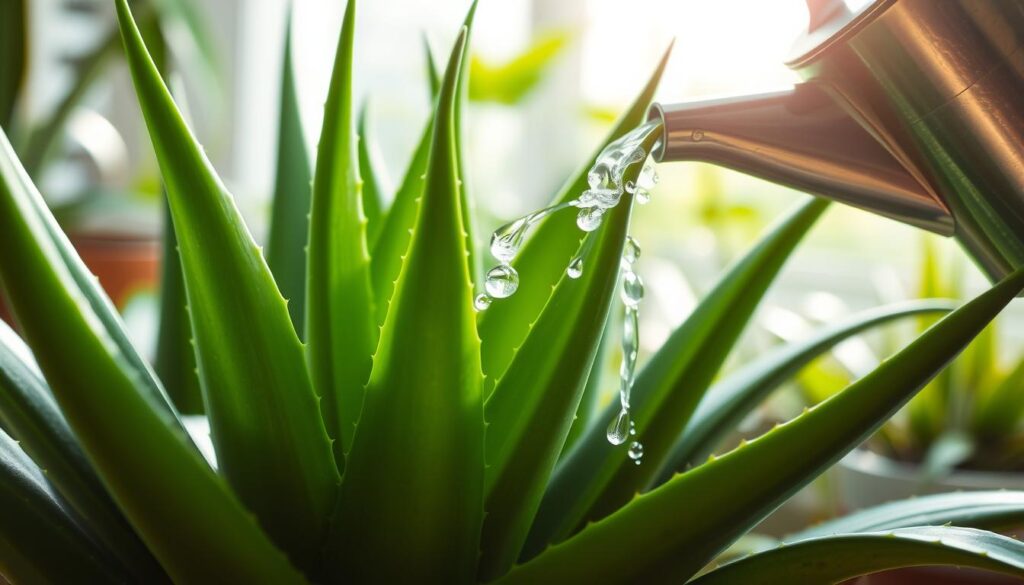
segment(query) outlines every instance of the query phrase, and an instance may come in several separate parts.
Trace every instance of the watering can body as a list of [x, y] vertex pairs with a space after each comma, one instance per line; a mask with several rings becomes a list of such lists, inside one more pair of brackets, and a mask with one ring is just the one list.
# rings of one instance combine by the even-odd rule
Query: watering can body
[[853, 13], [839, 0], [808, 0], [811, 16], [808, 32], [798, 41], [795, 56], [788, 64], [805, 80], [793, 89], [777, 93], [671, 105], [653, 104], [649, 117], [663, 121], [663, 137], [653, 156], [660, 161], [696, 160], [714, 163], [852, 205], [941, 234], [955, 236], [983, 270], [995, 280], [1024, 265], [1024, 0], [875, 0]]

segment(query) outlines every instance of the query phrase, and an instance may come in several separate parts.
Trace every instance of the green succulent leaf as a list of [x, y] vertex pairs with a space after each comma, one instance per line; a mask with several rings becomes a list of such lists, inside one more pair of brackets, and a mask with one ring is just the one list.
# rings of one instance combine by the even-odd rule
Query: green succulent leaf
[[[423, 197], [407, 258], [399, 276], [369, 380], [363, 412], [347, 462], [333, 538], [328, 553], [335, 577], [358, 581], [470, 583], [474, 581], [483, 511], [484, 439], [482, 384], [473, 300], [463, 232], [455, 151], [456, 145], [453, 122], [457, 80], [467, 34], [464, 28], [451, 54], [438, 103]], [[395, 563], [395, 551], [402, 552], [402, 562]]]
[[116, 555], [136, 578], [144, 580], [160, 579], [163, 572], [136, 535], [106, 491], [78, 443], [23, 341], [4, 323], [0, 320], [0, 427], [20, 443], [25, 452], [45, 470], [47, 479], [107, 549]]
[[617, 345], [619, 340], [616, 334], [616, 327], [621, 327], [621, 319], [617, 319], [614, 314], [609, 314], [598, 349], [587, 377], [586, 383], [580, 403], [561, 452], [563, 456], [573, 448], [590, 425], [594, 423], [601, 411], [601, 400], [605, 389], [604, 385], [607, 381], [604, 369], [613, 347]]
[[[584, 521], [602, 518], [620, 507], [651, 481], [679, 433], [686, 426], [699, 402], [768, 288], [793, 250], [829, 205], [826, 200], [810, 199], [772, 230], [749, 252], [737, 262], [640, 372], [633, 387], [631, 403], [634, 422], [644, 447], [644, 465], [636, 466], [624, 449], [608, 444], [602, 424], [593, 425], [558, 467], [546, 494], [526, 549], [527, 559], [549, 543], [560, 541], [572, 534]], [[617, 414], [618, 404], [611, 404], [599, 420], [610, 421]]]
[[[87, 274], [18, 162], [5, 135], [0, 132], [0, 274], [12, 308], [65, 417], [107, 489], [139, 535], [174, 580], [184, 582], [202, 581], [302, 583], [303, 579], [275, 547], [221, 479], [200, 456], [168, 404], [154, 399], [150, 379], [137, 366], [135, 353], [126, 354], [116, 335], [123, 333], [114, 317], [96, 309], [110, 306], [100, 292], [82, 287]], [[90, 385], [89, 392], [82, 392], [82, 380], [103, 381]]]
[[[471, 196], [471, 183], [466, 170], [465, 157], [464, 109], [468, 101], [470, 69], [467, 50], [461, 61], [454, 108], [454, 126], [457, 174], [460, 180], [459, 199], [463, 221], [463, 234], [466, 241], [467, 256], [471, 282], [480, 282], [481, 259], [477, 249], [474, 204], [474, 200]], [[479, 0], [473, 0], [463, 22], [467, 32], [466, 45], [470, 48], [474, 20]]]
[[309, 361], [314, 385], [322, 400], [321, 408], [328, 432], [334, 441], [334, 452], [340, 468], [343, 464], [344, 453], [350, 448], [364, 398], [364, 387], [370, 372], [371, 358], [377, 343], [378, 330], [374, 321], [374, 296], [372, 292], [363, 199], [352, 105], [352, 66], [355, 32], [356, 0], [349, 0], [338, 45], [333, 74], [328, 94], [314, 177], [309, 247], [306, 320]]
[[859, 511], [818, 525], [789, 536], [784, 540], [792, 542], [836, 534], [883, 531], [916, 526], [949, 525], [990, 530], [1003, 530], [1017, 527], [1024, 523], [1024, 491], [991, 490], [987, 491], [939, 494], [923, 496], [891, 502]]
[[[513, 264], [520, 276], [520, 284], [515, 295], [491, 306], [480, 318], [479, 329], [482, 342], [484, 372], [493, 380], [500, 379], [530, 331], [530, 325], [538, 317], [551, 296], [552, 289], [561, 278], [567, 265], [579, 247], [579, 234], [573, 214], [555, 214], [542, 221], [520, 252]], [[588, 187], [587, 175], [594, 161], [604, 147], [643, 122], [671, 52], [671, 45], [666, 51], [646, 85], [606, 139], [569, 180], [555, 198], [553, 203], [564, 203], [576, 198]]]
[[192, 331], [188, 313], [185, 287], [177, 241], [169, 208], [165, 202], [163, 212], [163, 223], [159, 326], [155, 353], [154, 368], [176, 408], [183, 414], [199, 415], [205, 412], [199, 380], [195, 355], [192, 345]]
[[363, 207], [367, 222], [367, 240], [369, 249], [373, 248], [382, 227], [384, 211], [384, 196], [383, 171], [381, 167], [379, 154], [374, 139], [373, 126], [371, 122], [371, 109], [370, 102], [366, 102], [360, 112], [358, 122], [358, 133], [359, 137], [358, 152], [360, 173], [363, 178]]
[[[424, 187], [424, 180], [434, 131], [433, 114], [426, 125], [382, 225], [381, 230], [372, 252], [371, 277], [376, 303], [376, 324], [383, 324], [403, 261], [412, 239], [412, 230], [416, 222]], [[432, 101], [436, 103], [440, 89], [440, 76], [428, 43], [424, 39]], [[476, 6], [475, 1], [464, 21], [467, 27], [471, 27]]]
[[664, 583], [684, 581], [805, 485], [873, 433], [960, 352], [1024, 287], [1024, 270], [1018, 270], [974, 300], [954, 311], [871, 373], [795, 419], [738, 448], [696, 468], [635, 499], [617, 512], [591, 525], [508, 574], [500, 583], [557, 583], [586, 581]]
[[753, 361], [715, 385], [704, 396], [686, 427], [674, 443], [658, 475], [657, 484], [667, 481], [672, 475], [700, 463], [710, 455], [724, 436], [733, 429], [768, 395], [805, 365], [844, 340], [868, 329], [902, 318], [924, 314], [948, 312], [956, 308], [951, 301], [924, 300], [897, 304], [868, 310], [825, 328], [806, 339], [785, 345]]
[[[69, 583], [73, 582], [106, 583], [127, 582], [131, 577], [125, 572], [81, 530], [50, 487], [42, 472], [13, 439], [0, 430], [0, 506], [4, 511], [0, 519], [0, 575], [16, 583]], [[160, 580], [158, 574], [149, 578]]]
[[441, 75], [428, 39], [425, 34], [423, 39], [424, 47], [425, 62], [427, 69], [427, 77], [429, 82], [431, 102], [435, 102], [440, 92], [441, 84]]
[[288, 309], [297, 332], [302, 337], [305, 333], [305, 323], [307, 264], [306, 246], [309, 242], [312, 173], [296, 93], [292, 47], [291, 12], [287, 22], [280, 94], [281, 104], [280, 109], [276, 177], [267, 246], [267, 262], [282, 294], [288, 301]]
[[305, 354], [269, 269], [232, 200], [184, 122], [148, 54], [125, 0], [116, 3], [129, 67], [163, 175], [180, 250], [200, 377], [220, 469], [246, 506], [253, 511], [270, 536], [302, 567], [308, 571], [318, 562], [320, 548], [337, 495], [338, 474], [305, 363]]
[[3, 8], [4, 17], [0, 25], [0, 126], [10, 133], [14, 110], [24, 79], [27, 60], [27, 43], [26, 34], [28, 26], [26, 8], [26, 2], [22, 0], [3, 0], [0, 4]]
[[968, 528], [925, 526], [894, 530], [887, 532], [840, 534], [788, 544], [729, 563], [692, 581], [693, 585], [707, 585], [761, 582], [766, 583], [798, 583], [810, 585], [838, 583], [855, 577], [889, 569], [925, 565], [946, 565], [982, 569], [1024, 578], [1024, 543], [994, 533]]
[[[627, 195], [610, 214], [600, 232], [589, 237], [597, 238], [587, 260], [588, 266], [579, 279], [563, 277], [511, 364], [486, 403], [487, 435], [486, 519], [482, 539], [481, 577], [486, 580], [500, 576], [516, 562], [552, 470], [562, 449], [577, 409], [598, 348], [613, 299], [617, 297], [617, 278], [631, 213], [632, 197]], [[635, 181], [643, 164], [635, 164], [625, 173], [624, 181]], [[648, 152], [659, 137], [654, 135], [642, 146]]]
[[376, 311], [376, 323], [382, 324], [387, 313], [394, 287], [411, 239], [411, 231], [416, 221], [424, 184], [423, 178], [430, 152], [433, 124], [432, 119], [425, 128], [390, 208], [383, 220], [380, 234], [373, 250], [371, 266], [371, 277], [374, 294], [377, 300]]

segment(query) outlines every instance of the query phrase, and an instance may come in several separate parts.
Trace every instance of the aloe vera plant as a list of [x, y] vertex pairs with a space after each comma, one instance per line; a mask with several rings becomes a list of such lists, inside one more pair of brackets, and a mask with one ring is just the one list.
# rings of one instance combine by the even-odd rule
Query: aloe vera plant
[[[700, 464], [693, 461], [770, 389], [837, 341], [892, 319], [951, 309], [942, 302], [921, 302], [860, 315], [797, 345], [782, 347], [712, 386], [713, 378], [785, 260], [828, 205], [811, 199], [782, 221], [736, 264], [643, 370], [634, 389], [634, 414], [648, 450], [640, 467], [602, 436], [612, 412], [583, 411], [597, 389], [587, 383], [610, 310], [631, 211], [629, 198], [608, 213], [580, 279], [563, 278], [566, 265], [582, 244], [571, 218], [546, 218], [515, 262], [524, 282], [516, 295], [479, 314], [473, 309], [475, 241], [467, 235], [469, 205], [460, 178], [458, 107], [474, 6], [450, 53], [427, 128], [390, 208], [367, 214], [366, 183], [351, 96], [355, 1], [348, 2], [310, 192], [298, 172], [279, 172], [278, 207], [310, 205], [308, 233], [293, 224], [271, 243], [292, 255], [308, 236], [309, 251], [299, 290], [294, 269], [272, 272], [219, 179], [190, 132], [149, 56], [125, 0], [116, 2], [129, 67], [162, 171], [180, 255], [198, 375], [216, 452], [216, 470], [199, 454], [159, 379], [131, 345], [112, 307], [68, 244], [6, 139], [0, 134], [0, 274], [24, 338], [0, 327], [0, 574], [14, 582], [303, 582], [539, 583], [736, 582], [733, 576], [758, 575], [762, 582], [786, 582], [815, 559], [805, 582], [828, 582], [884, 568], [923, 563], [967, 565], [1024, 576], [1024, 545], [986, 530], [1024, 520], [1024, 493], [902, 503], [886, 525], [858, 516], [816, 534], [793, 536], [791, 545], [712, 569], [715, 559], [768, 513], [870, 434], [957, 354], [1024, 286], [1022, 271], [952, 312], [868, 376], [804, 415], [733, 451]], [[664, 66], [664, 60], [608, 140], [640, 124]], [[290, 311], [281, 293], [285, 281], [305, 295], [303, 312]], [[587, 163], [556, 198], [567, 202], [586, 185]]]

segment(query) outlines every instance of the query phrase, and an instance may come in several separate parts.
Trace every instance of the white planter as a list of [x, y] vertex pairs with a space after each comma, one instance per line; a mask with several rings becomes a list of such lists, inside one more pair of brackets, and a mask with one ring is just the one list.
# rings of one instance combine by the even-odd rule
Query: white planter
[[1024, 473], [1004, 472], [958, 471], [932, 482], [923, 481], [918, 466], [895, 461], [864, 449], [854, 449], [834, 467], [839, 490], [840, 500], [847, 511], [853, 511], [895, 500], [930, 494], [957, 491], [1008, 489], [1024, 489]]

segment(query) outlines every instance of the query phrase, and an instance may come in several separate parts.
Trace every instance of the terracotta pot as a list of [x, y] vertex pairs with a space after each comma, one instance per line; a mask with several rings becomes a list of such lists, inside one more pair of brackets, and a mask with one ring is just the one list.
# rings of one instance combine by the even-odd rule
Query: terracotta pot
[[[946, 477], [927, 483], [922, 481], [918, 466], [893, 460], [864, 449], [856, 449], [849, 454], [834, 467], [842, 505], [849, 512], [891, 501], [922, 495], [955, 491], [1010, 489], [1024, 489], [1024, 474], [1007, 472], [956, 471]], [[883, 572], [850, 581], [845, 585], [1018, 585], [1024, 582], [1019, 579], [990, 572], [950, 567], [917, 567]]]
[[[98, 278], [101, 285], [119, 309], [136, 293], [154, 290], [158, 282], [160, 270], [160, 241], [153, 237], [125, 235], [107, 233], [72, 234], [71, 240], [83, 261]], [[0, 318], [12, 323], [9, 311], [0, 298]]]

